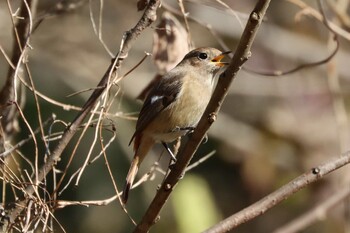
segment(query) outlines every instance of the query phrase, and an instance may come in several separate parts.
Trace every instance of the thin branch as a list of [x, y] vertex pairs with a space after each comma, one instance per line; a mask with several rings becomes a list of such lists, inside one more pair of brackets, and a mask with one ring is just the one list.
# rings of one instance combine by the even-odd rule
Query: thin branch
[[283, 76], [294, 73], [301, 70], [308, 68], [319, 66], [327, 63], [338, 53], [340, 45], [338, 38], [334, 34], [334, 40], [336, 44], [335, 47], [331, 53], [331, 54], [324, 58], [318, 61], [302, 64], [295, 67], [289, 70], [284, 71], [280, 70], [276, 70], [271, 72], [267, 71], [268, 72], [262, 71], [258, 71], [245, 67], [244, 68], [245, 71], [253, 73], [264, 76], [274, 77], [278, 77]]
[[197, 161], [191, 164], [187, 167], [186, 168], [186, 172], [191, 170], [198, 166], [207, 160], [211, 157], [217, 152], [215, 151], [216, 150], [212, 151], [206, 155], [201, 158]]
[[180, 8], [185, 24], [186, 31], [187, 33], [187, 37], [188, 47], [191, 49], [193, 46], [192, 38], [191, 36], [190, 29], [187, 17], [188, 14], [186, 13], [185, 8], [183, 2], [183, 0], [178, 0], [178, 4]]
[[113, 53], [112, 53], [103, 39], [102, 32], [102, 26], [103, 28], [102, 19], [103, 19], [102, 14], [104, 2], [103, 0], [102, 1], [100, 0], [100, 4], [98, 18], [98, 27], [97, 29], [96, 23], [94, 17], [92, 6], [92, 2], [93, 1], [89, 0], [89, 9], [90, 19], [95, 35], [96, 35], [103, 46], [105, 50], [110, 56], [111, 57], [113, 57]]
[[310, 184], [320, 179], [326, 175], [350, 163], [350, 151], [341, 156], [331, 160], [324, 164], [320, 166], [314, 168], [300, 176], [291, 181], [274, 192], [265, 197], [259, 201], [255, 203], [233, 215], [227, 218], [203, 232], [205, 233], [216, 233], [227, 232], [240, 225], [258, 216], [264, 214], [268, 210], [289, 197], [296, 192], [306, 187]]
[[[0, 153], [0, 157], [5, 157], [9, 154], [16, 150], [22, 146], [26, 143], [33, 139], [33, 135], [31, 133], [27, 138], [20, 141], [15, 145], [9, 149], [2, 153]], [[47, 125], [47, 124], [52, 122], [56, 117], [57, 116], [53, 115], [52, 116], [48, 118], [44, 123], [43, 121], [43, 126]], [[32, 133], [36, 134], [40, 132], [40, 128], [38, 128]]]
[[[12, 103], [17, 107], [17, 111], [18, 111], [21, 117], [28, 129], [32, 137], [34, 145], [35, 151], [35, 163], [34, 161], [35, 172], [37, 176], [38, 166], [38, 144], [36, 139], [35, 134], [28, 121], [24, 115], [22, 110], [16, 101]], [[35, 189], [38, 186], [39, 182], [38, 180], [35, 180]], [[34, 190], [33, 191], [34, 193]]]
[[[187, 17], [188, 18], [195, 22], [204, 27], [212, 34], [224, 51], [228, 51], [229, 49], [229, 48], [220, 36], [218, 36], [218, 34], [212, 27], [212, 25], [202, 21], [188, 14]], [[162, 5], [163, 8], [172, 13], [178, 15], [182, 15], [181, 11], [180, 11], [169, 4], [165, 2], [163, 2]], [[232, 11], [235, 13], [232, 13], [234, 17], [238, 20], [239, 24], [243, 23], [237, 18], [236, 17], [237, 13], [235, 11], [230, 8], [228, 8], [228, 12]]]
[[324, 200], [318, 205], [287, 224], [277, 229], [273, 233], [290, 233], [299, 232], [305, 229], [309, 226], [316, 222], [324, 219], [329, 211], [333, 208], [342, 203], [346, 198], [350, 197], [350, 186], [346, 186], [341, 190], [339, 190], [332, 192], [334, 194], [328, 198], [329, 199]]
[[[99, 116], [95, 132], [92, 144], [90, 146], [89, 150], [82, 167], [81, 168], [77, 177], [77, 179], [75, 185], [78, 186], [80, 179], [90, 159], [91, 155], [93, 152], [93, 150], [98, 138], [98, 130], [100, 122], [102, 119], [103, 114], [101, 113]], [[84, 128], [81, 135], [79, 139], [79, 142], [75, 144], [74, 150], [72, 153], [72, 158], [75, 155], [78, 148], [78, 146], [80, 143], [80, 141], [89, 127], [90, 122], [91, 122], [94, 115], [91, 115], [89, 118], [88, 123]], [[100, 102], [98, 102], [95, 107], [94, 111], [96, 111], [100, 106]]]
[[182, 176], [191, 159], [199, 146], [211, 124], [215, 121], [219, 110], [228, 92], [229, 87], [244, 63], [251, 55], [251, 47], [260, 25], [271, 0], [260, 0], [257, 3], [248, 21], [236, 51], [227, 69], [221, 74], [216, 88], [209, 104], [191, 138], [180, 152], [178, 156], [178, 160], [158, 191], [141, 221], [133, 232], [148, 232], [152, 225], [156, 223], [161, 209], [169, 197], [171, 193]]
[[[323, 17], [321, 13], [308, 5], [307, 5], [306, 1], [298, 0], [286, 0], [297, 6], [303, 10], [307, 10], [307, 12], [320, 21], [323, 21]], [[333, 22], [329, 22], [329, 26], [332, 30], [334, 32], [338, 35], [342, 37], [347, 40], [350, 40], [350, 33], [340, 27], [334, 23]]]
[[[67, 111], [74, 110], [78, 111], [82, 111], [83, 108], [81, 107], [76, 106], [57, 101], [45, 95], [37, 90], [36, 89], [36, 94], [44, 100], [56, 106], [60, 107], [64, 110]], [[137, 118], [129, 116], [130, 115], [134, 115], [134, 113], [130, 113], [132, 114], [119, 112], [114, 114], [109, 113], [105, 113], [106, 116], [111, 117], [117, 117], [132, 120], [137, 120]], [[22, 84], [26, 86], [30, 91], [34, 91], [33, 90], [31, 87], [23, 78], [19, 77], [20, 80]], [[90, 90], [94, 90], [98, 88], [104, 89], [106, 87], [95, 87], [90, 89]], [[89, 113], [94, 114], [99, 114], [102, 112], [100, 111], [92, 112], [92, 111]]]

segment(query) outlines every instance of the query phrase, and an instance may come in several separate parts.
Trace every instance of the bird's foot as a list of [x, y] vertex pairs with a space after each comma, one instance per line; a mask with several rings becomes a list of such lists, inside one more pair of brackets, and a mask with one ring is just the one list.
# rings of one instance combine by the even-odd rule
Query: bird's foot
[[208, 142], [208, 134], [205, 134], [201, 143], [204, 144]]
[[164, 142], [162, 142], [162, 144], [168, 152], [170, 154], [172, 162], [176, 163], [176, 161], [177, 161], [175, 156], [171, 150], [170, 149], [168, 145]]

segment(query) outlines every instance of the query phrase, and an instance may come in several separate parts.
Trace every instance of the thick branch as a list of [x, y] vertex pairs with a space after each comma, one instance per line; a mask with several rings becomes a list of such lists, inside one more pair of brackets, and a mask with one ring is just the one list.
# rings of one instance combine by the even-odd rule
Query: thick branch
[[[102, 94], [103, 94], [112, 75], [116, 74], [123, 60], [127, 57], [133, 43], [138, 37], [144, 29], [151, 25], [156, 19], [156, 11], [160, 4], [160, 0], [150, 0], [148, 5], [143, 15], [136, 25], [130, 30], [124, 33], [120, 50], [116, 57], [112, 61], [98, 85], [96, 85], [100, 88], [96, 88], [87, 101], [80, 112], [67, 129], [62, 136], [61, 140], [60, 140], [45, 164], [40, 168], [37, 179], [38, 181], [42, 181], [45, 177], [52, 169], [55, 164], [59, 161], [63, 151], [74, 135], [81, 124], [94, 107]], [[18, 202], [16, 208], [10, 211], [8, 218], [12, 224], [25, 207], [26, 200], [24, 199]], [[24, 192], [28, 195], [33, 194], [34, 190], [33, 186], [29, 185]]]
[[195, 131], [178, 156], [178, 160], [159, 190], [149, 207], [140, 223], [137, 226], [134, 232], [148, 232], [150, 228], [157, 220], [161, 209], [164, 205], [177, 183], [181, 177], [203, 138], [210, 126], [216, 119], [217, 114], [227, 94], [232, 81], [236, 76], [241, 67], [251, 54], [250, 50], [256, 34], [264, 16], [270, 1], [268, 0], [259, 0], [251, 14], [244, 31], [239, 44], [230, 64], [224, 73], [220, 77], [212, 98]]
[[296, 192], [314, 182], [320, 179], [331, 172], [342, 167], [350, 163], [350, 152], [349, 152], [320, 166], [312, 169], [308, 172], [298, 177], [274, 192], [259, 201], [235, 214], [229, 217], [215, 225], [209, 229], [204, 232], [207, 233], [218, 233], [227, 232], [231, 230], [239, 225], [248, 221], [258, 216], [263, 214], [267, 211]]

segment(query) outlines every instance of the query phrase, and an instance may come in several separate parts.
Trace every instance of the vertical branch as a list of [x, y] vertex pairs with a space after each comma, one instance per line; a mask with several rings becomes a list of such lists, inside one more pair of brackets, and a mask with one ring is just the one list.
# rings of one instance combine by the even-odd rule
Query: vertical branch
[[191, 138], [180, 152], [178, 156], [178, 160], [158, 191], [142, 219], [140, 223], [136, 227], [135, 232], [148, 232], [152, 225], [156, 223], [161, 209], [169, 197], [179, 180], [197, 149], [205, 134], [211, 125], [216, 119], [219, 110], [228, 92], [229, 87], [244, 63], [251, 55], [251, 47], [260, 25], [271, 0], [259, 0], [250, 16], [236, 51], [227, 69], [220, 77], [216, 88], [209, 104]]

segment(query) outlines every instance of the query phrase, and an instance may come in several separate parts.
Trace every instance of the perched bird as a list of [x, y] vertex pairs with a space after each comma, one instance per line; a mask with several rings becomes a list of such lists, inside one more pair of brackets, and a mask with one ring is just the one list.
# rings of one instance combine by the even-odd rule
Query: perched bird
[[231, 52], [222, 52], [214, 48], [199, 48], [189, 52], [178, 65], [163, 76], [157, 84], [152, 88], [147, 97], [140, 112], [136, 126], [136, 130], [131, 139], [130, 144], [134, 140], [134, 150], [135, 154], [128, 172], [122, 198], [122, 202], [126, 203], [128, 199], [128, 194], [135, 178], [139, 167], [144, 158], [155, 143], [159, 142], [163, 144], [174, 160], [176, 160], [166, 143], [171, 142], [184, 135], [195, 128], [204, 112], [211, 97], [214, 86], [214, 77], [217, 73], [226, 63], [220, 61], [224, 56]]

